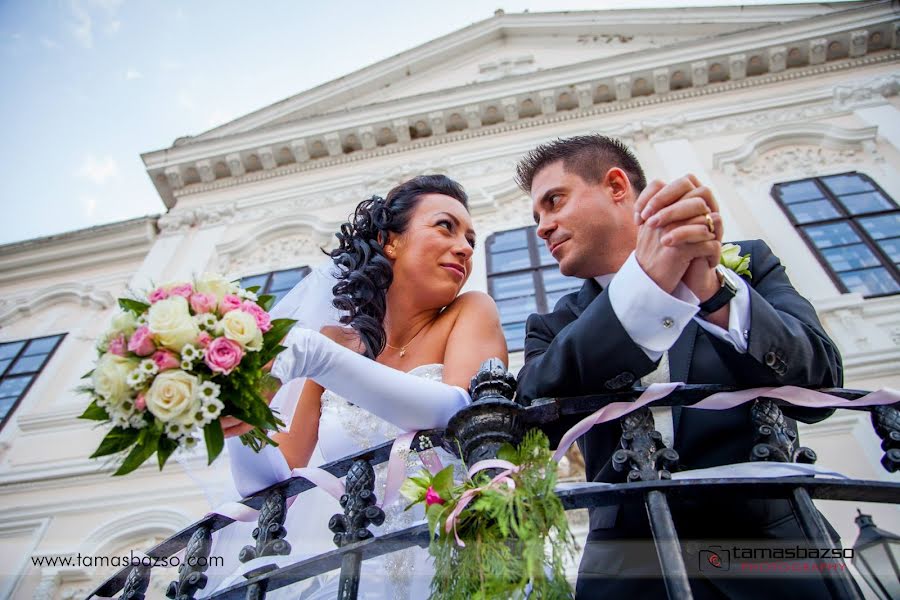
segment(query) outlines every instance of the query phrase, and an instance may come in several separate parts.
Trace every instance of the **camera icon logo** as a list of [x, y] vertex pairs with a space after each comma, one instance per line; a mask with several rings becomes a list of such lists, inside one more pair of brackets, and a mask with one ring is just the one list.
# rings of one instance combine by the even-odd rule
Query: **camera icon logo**
[[712, 572], [728, 570], [730, 567], [730, 551], [724, 549], [720, 546], [711, 546], [700, 551], [699, 556], [699, 568], [701, 572]]

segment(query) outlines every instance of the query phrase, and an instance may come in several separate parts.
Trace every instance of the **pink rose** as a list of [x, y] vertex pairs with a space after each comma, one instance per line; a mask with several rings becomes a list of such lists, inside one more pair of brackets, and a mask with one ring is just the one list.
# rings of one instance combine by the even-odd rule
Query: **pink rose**
[[155, 303], [161, 300], [167, 299], [169, 296], [169, 292], [162, 287], [156, 289], [149, 294], [148, 299], [151, 304]]
[[198, 344], [203, 348], [207, 347], [213, 338], [208, 332], [202, 331], [201, 332], [198, 337]]
[[161, 372], [170, 369], [175, 368], [180, 366], [180, 360], [178, 356], [172, 352], [165, 350], [159, 350], [153, 354], [152, 358]]
[[241, 310], [254, 316], [259, 329], [264, 333], [270, 330], [272, 328], [270, 315], [257, 304], [249, 300], [245, 300], [241, 306]]
[[445, 500], [440, 497], [433, 487], [429, 486], [427, 490], [425, 499], [426, 501], [426, 506], [429, 506], [433, 504], [437, 504], [441, 505], [445, 503]]
[[140, 356], [146, 356], [152, 354], [156, 349], [151, 336], [148, 326], [145, 325], [138, 328], [131, 337], [128, 342], [127, 349], [132, 352]]
[[144, 411], [146, 408], [146, 402], [144, 394], [138, 394], [134, 404], [135, 408], [139, 411]]
[[214, 312], [216, 305], [216, 298], [213, 294], [195, 293], [190, 296], [190, 305], [195, 313], [205, 313]]
[[206, 363], [212, 371], [222, 373], [226, 375], [239, 365], [244, 353], [242, 347], [236, 342], [224, 337], [220, 337], [211, 341], [205, 350], [205, 355], [204, 359]]
[[221, 311], [223, 314], [241, 308], [241, 299], [235, 295], [231, 294], [226, 294], [220, 304]]
[[108, 342], [108, 352], [120, 356], [125, 356], [127, 347], [124, 334], [120, 334]]
[[186, 283], [173, 286], [168, 290], [169, 296], [175, 296], [175, 295], [184, 297], [185, 299], [189, 299], [193, 293], [193, 289], [190, 283]]

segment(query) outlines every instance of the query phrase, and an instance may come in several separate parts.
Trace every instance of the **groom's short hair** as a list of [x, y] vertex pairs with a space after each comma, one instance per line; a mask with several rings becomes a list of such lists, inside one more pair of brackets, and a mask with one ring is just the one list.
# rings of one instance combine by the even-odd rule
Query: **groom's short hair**
[[565, 171], [576, 174], [589, 183], [599, 183], [610, 168], [617, 167], [624, 170], [633, 186], [639, 194], [646, 185], [646, 179], [642, 168], [631, 150], [621, 140], [597, 134], [592, 134], [555, 140], [538, 146], [523, 157], [517, 165], [516, 183], [524, 191], [530, 194], [533, 179], [540, 170], [552, 163], [562, 160]]

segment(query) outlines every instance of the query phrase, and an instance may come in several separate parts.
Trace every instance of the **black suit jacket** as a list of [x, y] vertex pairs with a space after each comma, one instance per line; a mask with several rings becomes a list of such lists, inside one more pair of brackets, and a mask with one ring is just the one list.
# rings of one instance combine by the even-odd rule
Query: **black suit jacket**
[[[750, 252], [750, 322], [747, 353], [738, 353], [731, 345], [707, 333], [692, 320], [669, 351], [671, 381], [724, 384], [744, 388], [775, 385], [796, 385], [818, 387], [839, 387], [843, 384], [842, 365], [838, 350], [823, 329], [811, 304], [793, 288], [781, 263], [762, 240], [738, 242], [742, 254]], [[532, 314], [527, 321], [524, 364], [518, 375], [518, 397], [527, 401], [538, 398], [586, 395], [626, 388], [657, 367], [628, 335], [611, 308], [608, 293], [590, 278], [579, 291], [563, 297], [551, 314]], [[723, 411], [674, 409], [675, 445], [683, 468], [693, 469], [749, 461], [753, 434], [749, 416], [750, 404]], [[609, 464], [611, 455], [617, 448], [622, 428], [615, 422], [597, 425], [578, 441], [585, 459], [587, 481], [622, 481]], [[591, 511], [591, 532], [615, 526], [616, 509]], [[830, 409], [784, 409], [785, 415], [813, 423], [832, 414]], [[779, 515], [757, 514], [757, 519], [770, 522]], [[551, 438], [557, 438], [563, 427], [547, 430]]]

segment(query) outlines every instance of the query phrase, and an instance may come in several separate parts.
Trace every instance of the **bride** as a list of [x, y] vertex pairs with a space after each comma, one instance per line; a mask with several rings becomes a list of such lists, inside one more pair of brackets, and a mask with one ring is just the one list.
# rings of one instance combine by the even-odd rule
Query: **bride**
[[[258, 454], [240, 444], [237, 437], [251, 427], [231, 417], [223, 420], [236, 491], [245, 496], [289, 477], [291, 469], [325, 463], [392, 439], [404, 431], [444, 427], [451, 416], [469, 402], [468, 383], [485, 359], [497, 357], [507, 363], [507, 350], [497, 308], [490, 296], [480, 292], [459, 293], [471, 273], [475, 238], [465, 192], [457, 183], [442, 175], [418, 176], [393, 188], [384, 200], [376, 196], [361, 203], [338, 234], [339, 247], [331, 252], [333, 271], [314, 271], [274, 309], [273, 316], [289, 316], [300, 320], [283, 342], [287, 348], [276, 360], [271, 372], [284, 384], [273, 402], [289, 427], [273, 436], [280, 446], [265, 448]], [[363, 563], [360, 598], [426, 598], [431, 576], [427, 550], [414, 548]], [[315, 488], [297, 497], [285, 524], [292, 550], [290, 557], [266, 557], [252, 562], [286, 565], [333, 548], [327, 518], [342, 511], [336, 500]], [[337, 572], [268, 593], [267, 598], [278, 598], [280, 590], [292, 598], [334, 598], [337, 593]], [[230, 559], [241, 545], [252, 543], [248, 526], [236, 523], [219, 532], [211, 554]], [[385, 507], [385, 525], [369, 528], [377, 534], [406, 527], [423, 517], [421, 509], [403, 512], [402, 500]], [[211, 572], [206, 594], [243, 580], [242, 574], [254, 565], [248, 563], [224, 580]], [[317, 308], [314, 289], [324, 290], [332, 306]], [[383, 497], [384, 465], [379, 466], [376, 496]], [[409, 475], [422, 468], [412, 459], [407, 461]]]

